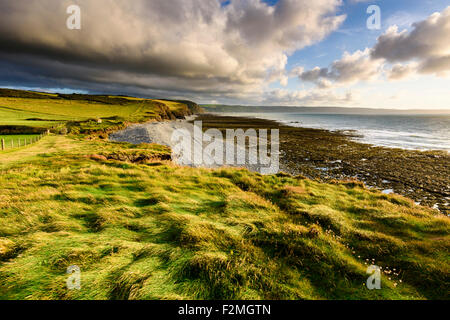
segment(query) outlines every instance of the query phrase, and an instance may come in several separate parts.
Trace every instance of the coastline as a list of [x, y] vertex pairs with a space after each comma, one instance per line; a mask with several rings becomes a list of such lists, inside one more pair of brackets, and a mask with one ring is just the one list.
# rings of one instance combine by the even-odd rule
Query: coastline
[[[154, 143], [166, 146], [174, 150], [177, 143], [172, 142], [172, 136], [175, 130], [182, 130], [189, 133], [194, 140], [194, 145], [204, 148], [210, 144], [201, 138], [196, 138], [193, 122], [195, 121], [197, 116], [193, 115], [181, 119], [165, 121], [142, 123], [144, 124], [133, 124], [122, 130], [113, 133], [108, 136], [111, 141], [133, 143], [131, 144]], [[225, 166], [215, 163], [214, 159], [203, 153], [201, 163], [191, 163], [187, 164], [183, 162], [183, 155], [172, 152], [171, 160], [178, 165], [187, 165], [192, 167], [211, 168], [220, 168]], [[229, 167], [241, 168], [242, 167], [254, 172], [260, 172], [263, 167], [257, 164], [250, 164], [248, 160], [244, 165], [226, 165]], [[245, 149], [238, 147], [238, 153], [245, 153]], [[194, 157], [195, 147], [190, 154], [191, 161]], [[224, 144], [224, 139], [220, 141]], [[203, 131], [205, 137], [206, 135]]]
[[268, 120], [275, 121], [282, 125], [312, 129], [327, 130], [333, 132], [338, 132], [349, 133], [354, 141], [367, 144], [389, 148], [410, 150], [417, 151], [445, 151], [450, 155], [450, 132], [448, 132], [448, 121], [450, 121], [450, 114], [442, 114], [442, 118], [429, 114], [414, 114], [410, 115], [394, 114], [374, 114], [364, 115], [357, 113], [351, 113], [347, 114], [341, 113], [330, 114], [324, 113], [279, 113], [275, 112], [259, 113], [251, 112], [235, 113], [229, 112], [219, 113], [214, 111], [210, 113], [220, 116], [236, 116], [246, 118], [257, 118], [263, 120]]
[[[136, 144], [143, 143], [155, 143], [171, 147], [171, 135], [174, 129], [185, 129], [192, 130], [192, 124], [194, 120], [201, 120], [203, 124], [203, 131], [213, 128], [223, 129], [280, 129], [280, 171], [295, 176], [301, 175], [311, 179], [325, 182], [354, 179], [363, 182], [368, 188], [379, 190], [386, 194], [395, 193], [410, 198], [418, 204], [430, 207], [445, 215], [450, 215], [450, 187], [448, 179], [450, 175], [450, 155], [444, 151], [425, 151], [391, 148], [367, 144], [355, 140], [351, 132], [333, 131], [322, 129], [295, 127], [273, 120], [233, 116], [223, 116], [211, 113], [203, 113], [180, 120], [166, 121], [132, 125], [123, 130], [111, 134], [110, 139], [114, 141], [128, 142]], [[247, 165], [241, 167], [257, 172], [257, 168]], [[200, 165], [202, 167], [217, 168], [217, 166]]]
[[280, 170], [292, 175], [302, 175], [308, 178], [328, 182], [334, 180], [356, 179], [365, 183], [366, 187], [378, 189], [387, 194], [394, 193], [402, 195], [414, 200], [418, 204], [424, 205], [439, 210], [442, 214], [449, 215], [450, 189], [448, 178], [450, 174], [450, 155], [444, 151], [423, 151], [391, 148], [372, 145], [355, 141], [351, 133], [345, 132], [333, 132], [328, 130], [297, 127], [290, 126], [276, 121], [256, 118], [222, 116], [218, 114], [205, 113], [197, 116], [196, 120], [202, 120], [204, 131], [210, 128], [235, 129], [239, 128], [272, 129], [280, 129]]

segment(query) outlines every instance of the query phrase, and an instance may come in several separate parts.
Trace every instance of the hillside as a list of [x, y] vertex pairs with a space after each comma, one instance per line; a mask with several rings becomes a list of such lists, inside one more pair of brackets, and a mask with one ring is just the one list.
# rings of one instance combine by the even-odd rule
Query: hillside
[[[191, 107], [180, 101], [169, 103], [120, 97], [94, 98], [75, 96], [71, 99], [50, 97], [44, 99], [26, 98], [4, 98], [1, 104], [28, 113], [45, 114], [44, 121], [60, 116], [58, 126], [67, 128], [67, 134], [53, 126], [52, 133], [33, 145], [0, 153], [0, 299], [448, 299], [450, 219], [401, 196], [384, 194], [366, 188], [357, 181], [324, 183], [283, 174], [264, 176], [241, 169], [225, 169], [211, 170], [180, 167], [171, 162], [169, 148], [152, 144], [135, 145], [109, 142], [102, 135], [130, 122], [175, 118], [191, 111]], [[366, 289], [367, 268], [371, 263], [382, 267], [382, 290]], [[82, 290], [66, 290], [67, 267], [73, 265], [81, 267]]]
[[68, 94], [53, 94], [5, 89], [0, 89], [0, 134], [16, 133], [14, 127], [20, 126], [22, 130], [30, 131], [32, 127], [42, 131], [48, 128], [56, 130], [65, 127], [70, 131], [89, 134], [103, 132], [107, 132], [112, 128], [120, 128], [131, 122], [138, 122], [170, 120], [201, 112], [201, 108], [193, 102], [185, 101], [155, 100], [118, 96]]

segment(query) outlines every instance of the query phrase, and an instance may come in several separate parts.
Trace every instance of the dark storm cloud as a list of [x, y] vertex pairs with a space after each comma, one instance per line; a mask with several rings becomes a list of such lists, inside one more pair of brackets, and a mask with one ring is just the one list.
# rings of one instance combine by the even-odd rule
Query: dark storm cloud
[[[345, 16], [336, 16], [341, 0], [280, 0], [276, 6], [269, 6], [258, 0], [235, 0], [223, 8], [219, 0], [102, 0], [88, 1], [32, 0], [26, 1], [4, 0], [0, 3], [0, 84], [7, 85], [67, 87], [100, 91], [111, 90], [133, 94], [153, 95], [188, 96], [209, 99], [220, 97], [241, 99], [261, 94], [267, 81], [280, 81], [285, 84], [287, 77], [285, 70], [288, 54], [322, 39], [341, 24]], [[82, 30], [68, 30], [66, 26], [66, 8], [73, 3], [80, 5], [82, 16]]]

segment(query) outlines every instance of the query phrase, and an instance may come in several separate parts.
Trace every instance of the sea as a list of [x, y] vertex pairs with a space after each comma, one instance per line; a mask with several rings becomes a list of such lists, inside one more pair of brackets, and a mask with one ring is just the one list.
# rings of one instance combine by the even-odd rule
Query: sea
[[442, 150], [450, 152], [450, 114], [434, 114], [396, 115], [390, 114], [386, 115], [380, 114], [373, 115], [349, 114], [295, 113], [284, 112], [280, 113], [272, 112], [241, 112], [237, 113], [221, 112], [219, 115], [262, 118], [261, 119], [274, 120], [287, 125], [299, 127], [324, 129], [332, 131], [347, 131], [351, 132], [357, 136], [355, 140], [377, 146], [417, 150]]

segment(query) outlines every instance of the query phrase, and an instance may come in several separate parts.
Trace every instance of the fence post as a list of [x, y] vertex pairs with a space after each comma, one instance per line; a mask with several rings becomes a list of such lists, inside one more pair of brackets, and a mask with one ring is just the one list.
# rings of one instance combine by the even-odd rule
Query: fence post
[[5, 150], [5, 140], [3, 139], [1, 139], [1, 144], [2, 150]]
[[14, 148], [14, 143], [12, 138], [11, 141], [11, 148]]

